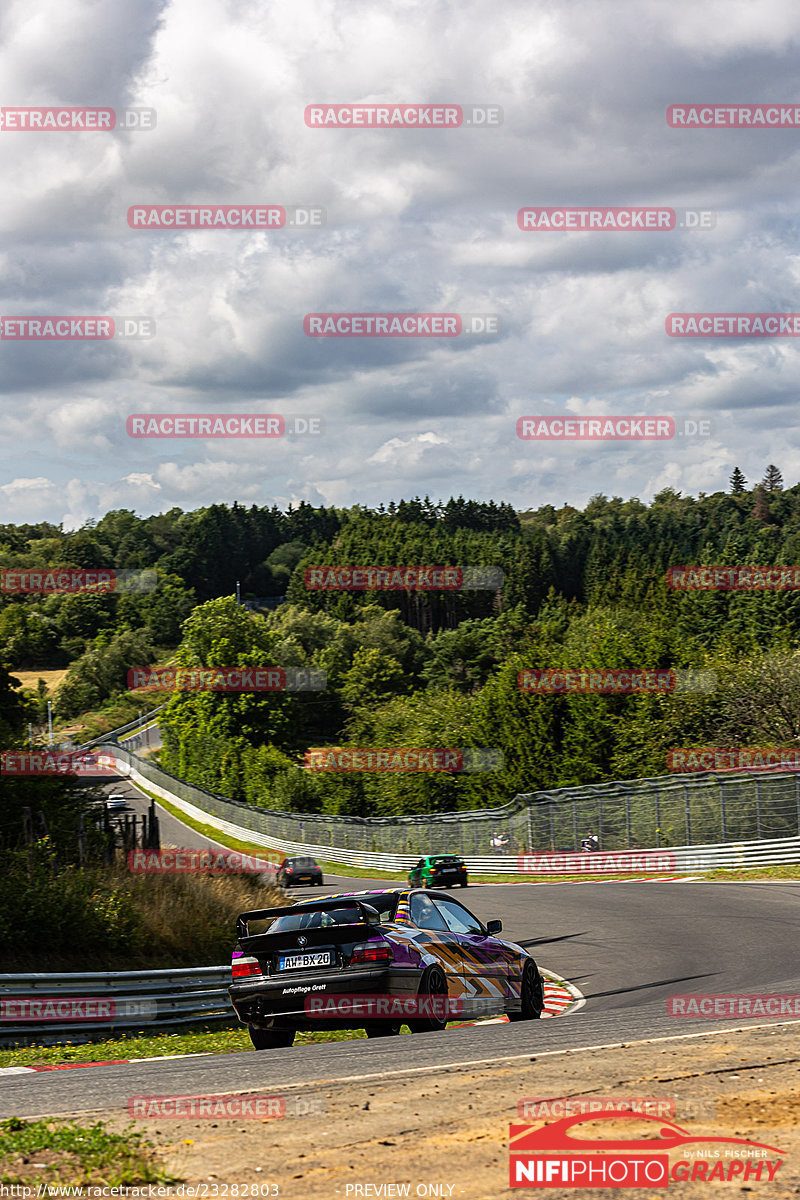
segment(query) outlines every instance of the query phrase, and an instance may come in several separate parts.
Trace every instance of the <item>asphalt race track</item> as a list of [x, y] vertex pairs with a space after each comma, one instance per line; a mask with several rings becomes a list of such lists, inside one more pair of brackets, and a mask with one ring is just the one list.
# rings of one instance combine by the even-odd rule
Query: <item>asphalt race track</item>
[[[465, 1066], [469, 1064], [662, 1037], [676, 1037], [775, 1022], [773, 1017], [754, 1021], [667, 1017], [665, 1000], [674, 993], [800, 993], [796, 943], [799, 883], [612, 883], [475, 885], [454, 892], [483, 919], [502, 918], [505, 936], [527, 947], [542, 966], [572, 981], [586, 997], [586, 1006], [573, 1014], [544, 1021], [477, 1026], [395, 1038], [334, 1043], [280, 1050], [154, 1061], [0, 1077], [0, 1117], [92, 1112], [123, 1107], [131, 1094], [208, 1094], [299, 1087], [345, 1080]], [[162, 812], [162, 842], [185, 846], [210, 844]], [[370, 888], [370, 880], [328, 876], [322, 893]], [[134, 795], [131, 783], [109, 789]], [[297, 888], [298, 899], [321, 891]], [[131, 804], [139, 810], [145, 803], [140, 797]]]

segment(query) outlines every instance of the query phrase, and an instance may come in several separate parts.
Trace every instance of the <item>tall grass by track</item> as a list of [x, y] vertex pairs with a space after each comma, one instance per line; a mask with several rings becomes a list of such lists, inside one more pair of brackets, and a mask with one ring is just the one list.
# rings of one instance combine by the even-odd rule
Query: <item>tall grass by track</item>
[[0, 878], [0, 968], [1, 972], [123, 970], [207, 966], [228, 962], [235, 939], [235, 920], [240, 912], [257, 907], [268, 907], [281, 903], [283, 894], [271, 882], [265, 883], [260, 876], [209, 874], [162, 875], [129, 873], [121, 857], [112, 867], [60, 868], [52, 865], [44, 852], [37, 852], [31, 864], [24, 852], [7, 855], [5, 872]]

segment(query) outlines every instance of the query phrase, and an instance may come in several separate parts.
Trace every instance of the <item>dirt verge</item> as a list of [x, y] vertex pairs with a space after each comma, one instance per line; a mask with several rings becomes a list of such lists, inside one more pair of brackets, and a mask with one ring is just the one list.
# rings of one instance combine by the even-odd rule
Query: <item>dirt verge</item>
[[[675, 1098], [674, 1122], [696, 1137], [740, 1137], [778, 1147], [786, 1156], [773, 1181], [689, 1182], [669, 1182], [669, 1200], [705, 1195], [715, 1185], [724, 1194], [760, 1191], [769, 1200], [796, 1200], [800, 1187], [800, 1055], [796, 1023], [691, 1039], [633, 1044], [621, 1048], [552, 1054], [489, 1067], [426, 1072], [392, 1079], [287, 1090], [287, 1108], [325, 1108], [304, 1117], [244, 1120], [150, 1119], [136, 1122], [156, 1145], [164, 1168], [190, 1183], [214, 1185], [276, 1184], [284, 1200], [330, 1200], [401, 1195], [491, 1200], [509, 1190], [509, 1124], [521, 1122], [516, 1105], [525, 1098], [610, 1096]], [[537, 1188], [538, 1195], [575, 1197], [608, 1195], [607, 1189]], [[662, 1189], [625, 1189], [631, 1200], [665, 1194]], [[605, 1136], [629, 1135], [622, 1122], [604, 1129]], [[388, 1189], [389, 1184], [410, 1186], [408, 1191]]]

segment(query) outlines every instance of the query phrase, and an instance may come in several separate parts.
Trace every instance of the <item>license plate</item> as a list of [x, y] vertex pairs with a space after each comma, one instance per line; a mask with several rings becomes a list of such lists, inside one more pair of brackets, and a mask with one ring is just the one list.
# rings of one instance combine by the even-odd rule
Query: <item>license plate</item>
[[333, 957], [331, 949], [326, 951], [295, 953], [279, 955], [278, 970], [284, 970], [309, 968], [332, 965]]
[[458, 870], [458, 868], [452, 867], [446, 867], [442, 869], [443, 873], [456, 873]]

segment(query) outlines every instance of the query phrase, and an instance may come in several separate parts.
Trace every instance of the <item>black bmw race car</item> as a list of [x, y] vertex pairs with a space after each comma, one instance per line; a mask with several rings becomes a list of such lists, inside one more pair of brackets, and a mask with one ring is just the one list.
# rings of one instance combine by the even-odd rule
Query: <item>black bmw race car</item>
[[[520, 946], [497, 937], [503, 928], [499, 920], [484, 925], [454, 897], [413, 889], [397, 889], [351, 893], [241, 914], [237, 922], [238, 943], [233, 953], [230, 998], [240, 1021], [247, 1026], [255, 1049], [292, 1046], [297, 1030], [364, 1028], [368, 1037], [397, 1034], [404, 1023], [414, 1032], [441, 1030], [453, 1018], [507, 1013], [512, 1021], [539, 1018], [544, 1005], [543, 981], [535, 960]], [[250, 932], [254, 923], [269, 922], [265, 930]]]
[[306, 856], [284, 859], [278, 871], [277, 881], [280, 887], [285, 889], [291, 886], [303, 884], [321, 886], [324, 882], [321, 869], [314, 858]]

